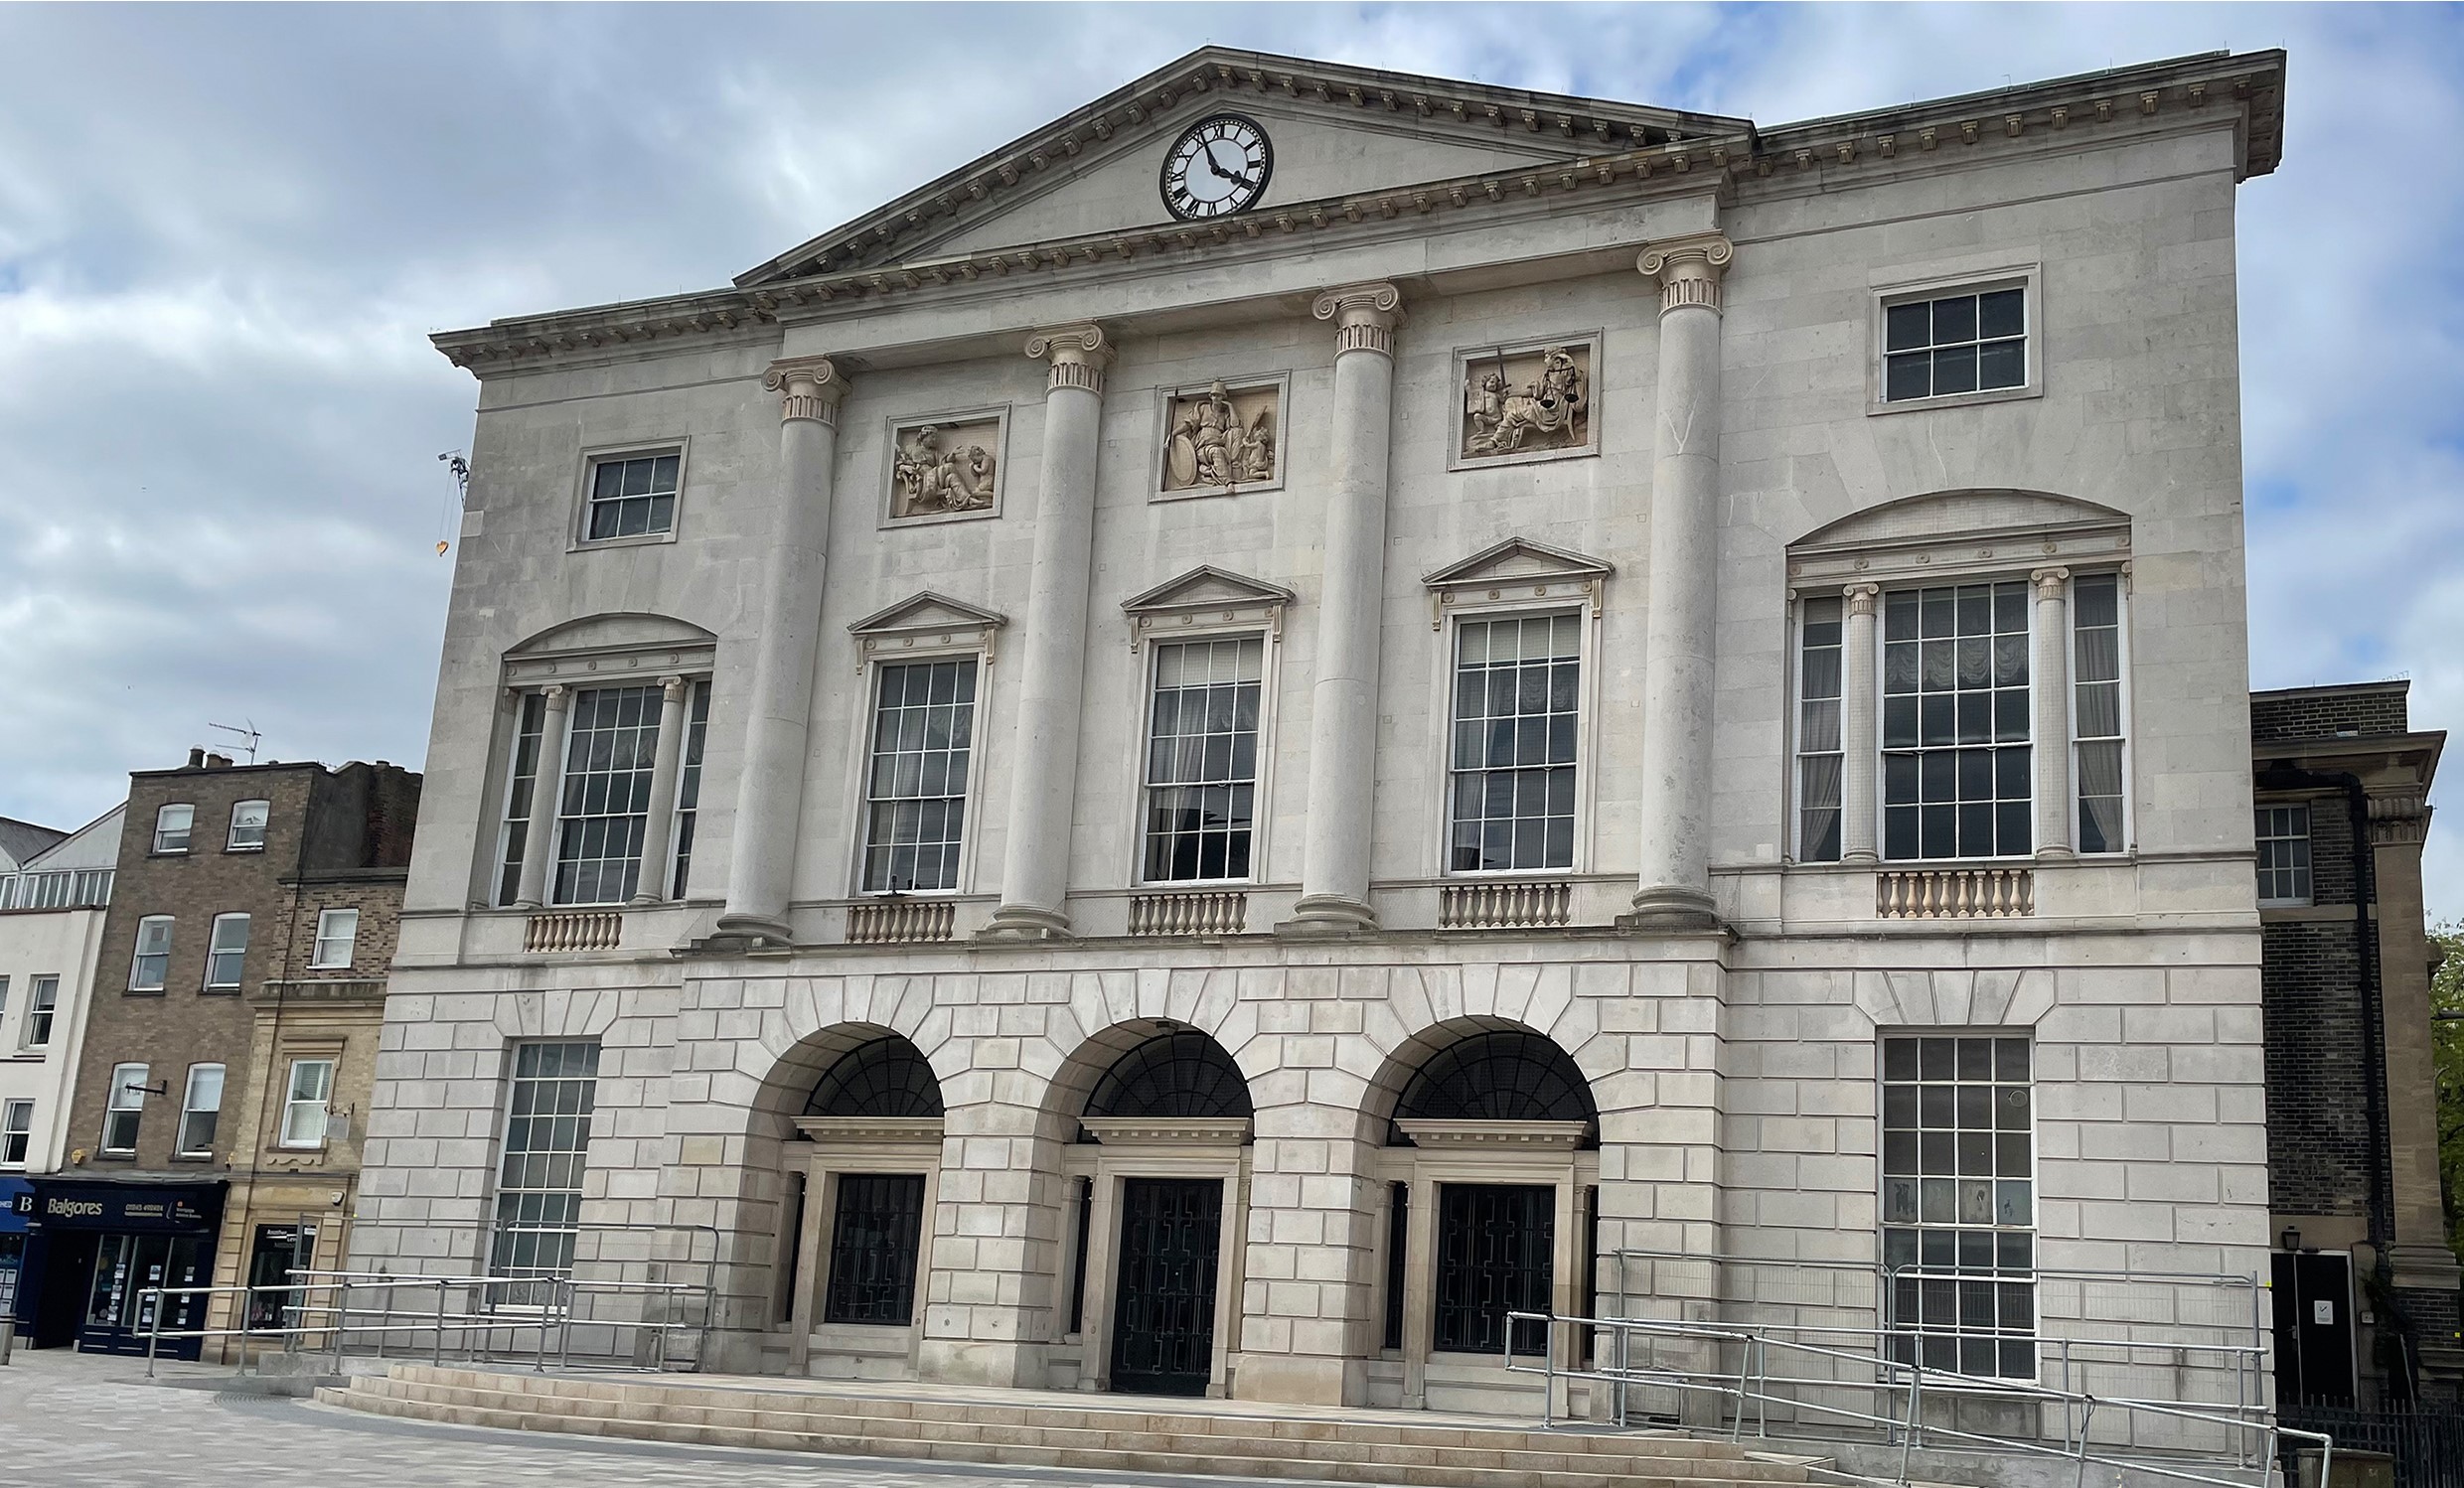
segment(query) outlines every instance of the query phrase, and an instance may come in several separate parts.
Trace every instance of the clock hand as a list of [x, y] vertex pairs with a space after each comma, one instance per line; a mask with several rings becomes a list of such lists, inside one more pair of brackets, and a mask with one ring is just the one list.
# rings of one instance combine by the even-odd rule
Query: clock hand
[[1216, 161], [1212, 153], [1211, 143], [1201, 147], [1200, 158], [1205, 164], [1210, 173], [1220, 180], [1233, 181], [1240, 179], [1226, 173]]

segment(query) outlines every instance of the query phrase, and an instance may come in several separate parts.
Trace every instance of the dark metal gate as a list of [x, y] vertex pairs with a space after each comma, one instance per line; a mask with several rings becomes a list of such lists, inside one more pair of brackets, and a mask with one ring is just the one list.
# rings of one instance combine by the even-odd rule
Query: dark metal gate
[[1211, 1378], [1223, 1184], [1220, 1179], [1124, 1179], [1121, 1261], [1115, 1299], [1111, 1383], [1115, 1392], [1202, 1397]]
[[910, 1324], [912, 1317], [924, 1181], [923, 1175], [849, 1174], [839, 1177], [836, 1224], [830, 1253], [824, 1320], [831, 1323]]
[[[1498, 1353], [1504, 1345], [1508, 1311], [1549, 1312], [1552, 1308], [1555, 1191], [1549, 1186], [1442, 1184], [1439, 1193], [1434, 1349], [1440, 1352]], [[1546, 1324], [1529, 1320], [1515, 1325], [1515, 1351], [1536, 1355], [1545, 1351]]]

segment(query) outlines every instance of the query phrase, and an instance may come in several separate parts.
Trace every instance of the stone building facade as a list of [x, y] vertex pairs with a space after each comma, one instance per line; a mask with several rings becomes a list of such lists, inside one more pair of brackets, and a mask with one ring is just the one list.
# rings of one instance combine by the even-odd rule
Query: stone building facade
[[[392, 1270], [552, 1272], [617, 1225], [715, 1263], [719, 1367], [1415, 1406], [1494, 1402], [1506, 1310], [1717, 1309], [1711, 1257], [1846, 1276], [1831, 1318], [1949, 1368], [2032, 1377], [2067, 1308], [2056, 1272], [2260, 1273], [2269, 1242], [2258, 918], [2252, 895], [2233, 241], [2236, 187], [2277, 158], [2283, 58], [2212, 56], [1784, 127], [1209, 48], [704, 294], [506, 321], [437, 339], [480, 382], [480, 409], [419, 831], [378, 1072], [354, 1253]], [[1900, 1298], [1876, 1267], [1974, 1281]]]
[[2447, 1246], [2430, 990], [2436, 957], [2426, 939], [2421, 870], [2431, 789], [2445, 734], [2411, 729], [2405, 681], [2281, 689], [2252, 694], [2251, 718], [2266, 1029], [2270, 1197], [2279, 1251], [2272, 1263], [2279, 1396], [2336, 1405], [2454, 1399], [2464, 1382], [2464, 1340], [2458, 1337], [2458, 1262]]
[[[183, 769], [133, 772], [110, 908], [104, 917], [67, 1125], [68, 1159], [58, 1175], [33, 1178], [27, 1265], [16, 1314], [36, 1345], [142, 1353], [154, 1321], [144, 1290], [272, 1279], [288, 1265], [338, 1265], [348, 1254], [344, 1230], [356, 1164], [350, 1119], [369, 1100], [342, 1081], [371, 1078], [383, 989], [418, 807], [420, 776], [385, 763], [242, 765], [197, 750]], [[174, 1333], [229, 1326], [230, 1308], [197, 1296], [165, 1304], [160, 1327]], [[165, 1341], [163, 1351], [197, 1357], [199, 1338]]]

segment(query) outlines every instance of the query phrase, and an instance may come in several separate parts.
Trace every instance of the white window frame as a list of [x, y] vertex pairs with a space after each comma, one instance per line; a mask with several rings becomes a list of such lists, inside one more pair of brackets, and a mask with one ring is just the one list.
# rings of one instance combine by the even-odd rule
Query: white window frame
[[[167, 915], [143, 916], [137, 924], [128, 988], [131, 992], [162, 992], [166, 987], [177, 917]], [[142, 978], [142, 969], [149, 957], [159, 957], [163, 965], [150, 983]], [[147, 950], [149, 931], [159, 925], [161, 949], [152, 953]]]
[[[356, 942], [361, 913], [358, 907], [335, 907], [319, 910], [309, 969], [351, 969], [356, 954]], [[347, 928], [338, 933], [329, 927], [347, 916]], [[336, 943], [340, 945], [340, 960], [335, 960], [328, 948]]]
[[[189, 1066], [178, 1126], [175, 1132], [175, 1155], [182, 1157], [211, 1157], [215, 1146], [214, 1138], [220, 1135], [220, 1116], [226, 1092], [228, 1070], [226, 1065], [216, 1062], [201, 1062]], [[214, 1116], [214, 1127], [207, 1132], [207, 1140], [201, 1145], [192, 1143], [190, 1127], [193, 1120], [201, 1115]], [[211, 1072], [213, 1103], [210, 1107], [198, 1105], [200, 1081]]]
[[[58, 1012], [58, 991], [61, 978], [57, 975], [36, 975], [30, 978], [27, 1007], [21, 1016], [20, 1047], [27, 1050], [47, 1049], [53, 1040]], [[38, 1038], [37, 1019], [41, 1020]]]
[[[2033, 1325], [2026, 1334], [2030, 1344], [2030, 1371], [2023, 1377], [1998, 1372], [1981, 1378], [2036, 1381], [2041, 1375], [2043, 1364], [2040, 1350], [2044, 1336], [2043, 1297], [2034, 1280], [2043, 1265], [2044, 1180], [2041, 1135], [2045, 1120], [2040, 1102], [2047, 1083], [2043, 1073], [2043, 1045], [2030, 1027], [2006, 1026], [1949, 1026], [1887, 1027], [1876, 1031], [1876, 1058], [1877, 1137], [1885, 1141], [1899, 1130], [1888, 1123], [1888, 1093], [1895, 1084], [1937, 1085], [1945, 1082], [1925, 1076], [1921, 1065], [1917, 1082], [1893, 1081], [1888, 1070], [1887, 1049], [1890, 1042], [1903, 1039], [1920, 1041], [1920, 1060], [1923, 1040], [1937, 1039], [1960, 1040], [1981, 1040], [1990, 1044], [2003, 1040], [2017, 1040], [2026, 1046], [2029, 1104], [2025, 1183], [2027, 1187], [2028, 1219], [2025, 1226], [2005, 1225], [1998, 1220], [1987, 1226], [1959, 1220], [1927, 1221], [1921, 1216], [1913, 1221], [1891, 1219], [1889, 1189], [1895, 1175], [1885, 1171], [1890, 1160], [1887, 1146], [1877, 1154], [1877, 1256], [1889, 1263], [1884, 1247], [1886, 1233], [1894, 1229], [1915, 1230], [1921, 1235], [1926, 1230], [1991, 1234], [1997, 1237], [2024, 1231], [2028, 1239], [2030, 1265], [2026, 1270]], [[2000, 1185], [2004, 1180], [1998, 1169], [1999, 1123], [1995, 1122], [1986, 1128], [1995, 1134], [1996, 1170], [1987, 1180], [1989, 1195], [1999, 1212]], [[1922, 1093], [1919, 1135], [1925, 1129], [1950, 1130], [1954, 1155], [1959, 1134], [1969, 1130], [1953, 1114], [1954, 1124], [1947, 1128], [1925, 1128], [1922, 1122]], [[1889, 1330], [1892, 1337], [1909, 1332], [1924, 1337], [1933, 1330], [1899, 1322]], [[2013, 1083], [1999, 1078], [1998, 1068], [1990, 1083], [1996, 1090]], [[1924, 1177], [1921, 1159], [1919, 1178], [1919, 1201], [1922, 1206]], [[2022, 1284], [2015, 1276], [1997, 1280], [1996, 1285]], [[1945, 1272], [1923, 1267], [1921, 1251], [1920, 1269], [1937, 1278]], [[1949, 1083], [1962, 1084], [1955, 1067]], [[1952, 1177], [1954, 1206], [1958, 1177]], [[1984, 1274], [2001, 1275], [1998, 1264], [1994, 1272]]]
[[[250, 933], [251, 916], [241, 912], [227, 912], [215, 916], [211, 924], [209, 945], [201, 988], [210, 991], [233, 991], [242, 987]], [[217, 974], [222, 959], [227, 956], [235, 958], [236, 963], [230, 980], [217, 980]], [[234, 948], [225, 947], [226, 928], [236, 924], [239, 944]]]
[[[568, 551], [594, 550], [677, 541], [686, 513], [685, 497], [690, 485], [690, 437], [651, 439], [581, 449]], [[665, 530], [599, 538], [591, 538], [592, 491], [600, 465], [644, 458], [656, 459], [670, 454], [678, 459], [677, 485], [669, 528]]]
[[[1986, 257], [1925, 267], [1876, 269], [1869, 277], [1867, 377], [1869, 417], [2044, 396], [2043, 347], [2049, 318], [2046, 313], [2041, 261]], [[2012, 288], [2025, 292], [2024, 381], [2017, 387], [1944, 394], [1895, 401], [1887, 400], [1887, 310], [1892, 306]]]
[[[183, 855], [193, 849], [196, 807], [193, 803], [168, 803], [158, 808], [151, 843], [151, 854], [156, 855]], [[176, 829], [169, 824], [175, 814], [185, 814]], [[177, 845], [168, 845], [169, 839], [177, 834]]]
[[[1840, 857], [1813, 859], [1805, 856], [1803, 761], [1810, 757], [1804, 752], [1805, 665], [1806, 608], [1815, 599], [1838, 598], [1841, 604], [1839, 748], [1834, 752], [1841, 763], [1839, 829], [1844, 855], [1847, 836], [1847, 778], [1855, 763], [1848, 756], [1846, 732], [1847, 688], [1851, 670], [1848, 649], [1848, 605], [1845, 595], [1826, 592], [1797, 595], [1790, 603], [1787, 642], [1787, 706], [1784, 723], [1787, 742], [1782, 779], [1786, 808], [1789, 861], [1836, 866]], [[1875, 685], [1874, 820], [1871, 824], [1878, 849], [1882, 818], [1880, 790], [1881, 599], [1875, 595], [1874, 652], [1871, 669]]]
[[[986, 741], [984, 729], [988, 691], [992, 678], [992, 648], [977, 639], [975, 644], [904, 649], [894, 656], [872, 657], [864, 668], [849, 785], [852, 848], [848, 877], [850, 899], [877, 899], [891, 897], [955, 898], [971, 893], [982, 823], [981, 807]], [[970, 661], [976, 665], [976, 685], [966, 788], [962, 798], [962, 821], [955, 881], [949, 888], [876, 890], [866, 887], [872, 798], [869, 789], [872, 746], [880, 703], [880, 686], [887, 668]]]
[[[1450, 880], [1467, 881], [1562, 878], [1590, 873], [1594, 857], [1595, 811], [1602, 617], [1597, 599], [1571, 587], [1562, 598], [1554, 592], [1546, 599], [1501, 596], [1494, 600], [1476, 600], [1457, 592], [1448, 603], [1433, 661], [1431, 735], [1434, 740], [1432, 836], [1436, 876]], [[1570, 864], [1563, 867], [1455, 870], [1453, 866], [1455, 680], [1463, 623], [1528, 619], [1569, 615], [1578, 621], [1577, 662], [1578, 668], [1573, 843]]]
[[[496, 763], [502, 774], [497, 800], [497, 835], [486, 885], [485, 903], [498, 908], [512, 907], [519, 893], [505, 887], [514, 818], [514, 794], [519, 778], [518, 757], [523, 737], [524, 715], [536, 698], [542, 712], [539, 745], [533, 778], [534, 802], [539, 789], [560, 788], [561, 762], [567, 732], [559, 727], [550, 738], [549, 717], [543, 688], [529, 687], [516, 690], [511, 716]], [[526, 859], [540, 847], [526, 837], [530, 817], [525, 816]], [[550, 809], [548, 839], [550, 848], [556, 835], [554, 811]], [[553, 760], [553, 782], [544, 781]], [[547, 863], [547, 872], [553, 874], [553, 856]]]
[[[266, 833], [270, 818], [270, 801], [261, 799], [236, 802], [231, 809], [225, 850], [229, 852], [260, 852], [264, 850]], [[243, 824], [254, 833], [254, 840], [242, 841], [241, 834], [243, 827], [241, 813], [251, 807], [258, 809], [256, 822]]]
[[2256, 806], [2254, 815], [2262, 816], [2272, 812], [2300, 812], [2302, 830], [2297, 838], [2288, 834], [2267, 834], [2254, 831], [2254, 854], [2259, 842], [2300, 840], [2309, 845], [2309, 862], [2299, 871], [2308, 891], [2291, 898], [2268, 898], [2262, 891], [2257, 901], [2259, 908], [2308, 908], [2316, 903], [2315, 815], [2310, 801], [2262, 803]]
[[[901, 890], [899, 897], [960, 898], [974, 892], [983, 819], [983, 797], [987, 742], [984, 733], [992, 687], [996, 679], [994, 630], [971, 622], [969, 628], [955, 631], [948, 645], [922, 640], [886, 655], [866, 650], [852, 716], [843, 799], [847, 803], [846, 877], [847, 899], [872, 900], [890, 896], [864, 888], [869, 831], [869, 770], [882, 668], [904, 664], [973, 660], [977, 667], [976, 717], [964, 811], [956, 885], [949, 890]], [[858, 635], [859, 645], [873, 639]]]
[[[481, 1260], [490, 1276], [505, 1276], [513, 1283], [489, 1288], [495, 1305], [521, 1311], [539, 1305], [536, 1291], [519, 1286], [520, 1280], [570, 1274], [579, 1232], [578, 1214], [587, 1185], [590, 1138], [606, 1133], [596, 1115], [596, 1086], [605, 1049], [597, 1038], [511, 1041], [505, 1047], [505, 1097], [500, 1109], [489, 1215], [490, 1253]], [[520, 1073], [522, 1054], [527, 1048], [550, 1046], [594, 1048], [590, 1080], [591, 1111], [582, 1116], [585, 1125], [579, 1149], [528, 1145], [516, 1153], [511, 1143], [514, 1109], [523, 1081], [577, 1081], [584, 1077], [568, 1075], [523, 1077]], [[528, 1193], [572, 1195], [576, 1220], [570, 1232], [577, 1240], [565, 1248], [561, 1264], [542, 1266], [506, 1260], [505, 1197]], [[540, 1185], [513, 1185], [508, 1182], [508, 1165], [515, 1156], [571, 1156], [576, 1159], [575, 1182], [571, 1188], [551, 1188]], [[539, 1235], [566, 1233], [563, 1226], [515, 1227], [518, 1231]]]
[[[2033, 861], [2044, 845], [2040, 838], [2038, 753], [2046, 744], [2039, 737], [2039, 702], [2044, 679], [2040, 674], [2039, 609], [2033, 581], [2024, 574], [2014, 577], [2004, 571], [1978, 574], [1945, 575], [1937, 578], [1898, 578], [1878, 583], [1875, 623], [1876, 641], [1874, 690], [1876, 761], [1875, 774], [1876, 845], [1879, 865], [1887, 870], [1925, 869], [1962, 864], [2015, 864]], [[1920, 851], [1916, 856], [1894, 857], [1890, 850], [1889, 762], [1894, 752], [1889, 742], [1887, 660], [1892, 639], [1889, 632], [1891, 601], [1900, 594], [1971, 587], [1995, 588], [2014, 583], [2022, 590], [2028, 676], [2026, 685], [2029, 761], [2029, 786], [2026, 798], [2029, 848], [2025, 853], [1963, 854], [1929, 857], [1922, 853], [1922, 804], [1920, 810]], [[2008, 743], [1995, 742], [1982, 745], [1917, 745], [1918, 756], [1933, 751], [1952, 752], [1962, 748], [2008, 748]], [[2074, 640], [2067, 631], [2062, 642], [2067, 657]], [[1843, 702], [1845, 685], [1846, 638], [1843, 632]], [[2076, 794], [2068, 809], [2077, 817]], [[1988, 696], [2005, 689], [1988, 686]], [[2072, 749], [2067, 724], [2065, 748]], [[1995, 806], [2003, 805], [1997, 795]]]
[[[1142, 887], [1161, 891], [1256, 884], [1268, 881], [1266, 868], [1272, 799], [1276, 706], [1280, 685], [1280, 627], [1251, 621], [1176, 628], [1171, 635], [1145, 635], [1138, 654], [1137, 717], [1131, 721], [1131, 736], [1139, 740], [1135, 758], [1130, 763], [1130, 821], [1129, 846], [1132, 881]], [[1154, 698], [1161, 648], [1170, 644], [1252, 640], [1261, 642], [1260, 696], [1249, 851], [1250, 872], [1243, 876], [1212, 879], [1156, 879], [1146, 876], [1147, 825], [1150, 792], [1148, 760], [1152, 745]]]
[[[2075, 567], [2065, 584], [2066, 650], [2068, 772], [2070, 788], [2069, 818], [2074, 849], [2082, 857], [2106, 862], [2136, 851], [2134, 770], [2135, 729], [2130, 568], [2125, 563], [2116, 567]], [[2078, 647], [2079, 625], [2078, 591], [2081, 579], [2109, 577], [2115, 582], [2118, 715], [2120, 731], [2121, 812], [2121, 846], [2092, 854], [2079, 847], [2082, 772], [2079, 765]]]
[[22, 1169], [30, 1165], [32, 1124], [35, 1103], [30, 1099], [12, 1099], [0, 1104], [0, 1168]]
[[[333, 1055], [292, 1058], [286, 1069], [285, 1098], [280, 1116], [275, 1146], [286, 1149], [316, 1149], [326, 1146], [338, 1060]], [[322, 1084], [316, 1092], [303, 1097], [300, 1087], [302, 1072], [314, 1069], [323, 1070]], [[301, 1118], [312, 1111], [314, 1116], [314, 1135], [302, 1134]]]
[[[106, 1107], [98, 1147], [102, 1153], [117, 1155], [134, 1155], [140, 1134], [145, 1102], [148, 1095], [149, 1066], [142, 1063], [124, 1063], [114, 1065], [106, 1093]], [[127, 1116], [127, 1143], [123, 1146], [112, 1145], [116, 1117]]]

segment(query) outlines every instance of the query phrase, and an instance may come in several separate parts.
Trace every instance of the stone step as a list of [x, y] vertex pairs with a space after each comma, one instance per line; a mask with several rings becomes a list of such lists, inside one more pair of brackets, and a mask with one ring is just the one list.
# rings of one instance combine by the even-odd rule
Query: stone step
[[[394, 1417], [501, 1428], [554, 1431], [679, 1444], [866, 1455], [891, 1458], [1150, 1474], [1224, 1475], [1229, 1458], [1214, 1452], [1203, 1455], [1144, 1452], [1130, 1449], [1062, 1448], [934, 1440], [887, 1440], [823, 1436], [793, 1431], [707, 1426], [653, 1419], [600, 1419], [412, 1401], [326, 1388], [318, 1400]], [[1582, 1472], [1548, 1472], [1440, 1465], [1403, 1467], [1378, 1464], [1263, 1457], [1239, 1461], [1241, 1475], [1323, 1483], [1411, 1485], [1424, 1488], [1691, 1488], [1695, 1478], [1638, 1476], [1602, 1467]]]
[[1215, 1474], [1439, 1488], [1742, 1488], [1746, 1485], [1795, 1485], [1826, 1476], [1818, 1459], [1788, 1458], [1674, 1434], [1521, 1430], [1437, 1421], [1425, 1426], [1374, 1417], [1314, 1417], [1102, 1406], [1021, 1407], [978, 1401], [624, 1381], [397, 1364], [388, 1373], [318, 1392], [320, 1402], [404, 1418], [660, 1441], [979, 1463], [1159, 1473]]
[[636, 1406], [646, 1403], [673, 1410], [719, 1409], [858, 1417], [1026, 1426], [1073, 1426], [1111, 1431], [1154, 1431], [1286, 1441], [1328, 1439], [1506, 1450], [1528, 1448], [1537, 1437], [1552, 1451], [1627, 1455], [1646, 1450], [1650, 1456], [1738, 1460], [1754, 1455], [1737, 1445], [1660, 1431], [1539, 1431], [1527, 1427], [1474, 1425], [1439, 1417], [1423, 1424], [1370, 1415], [1335, 1417], [1281, 1416], [1254, 1413], [1155, 1410], [1152, 1405], [1010, 1405], [960, 1399], [924, 1399], [841, 1391], [773, 1391], [664, 1380], [658, 1383], [398, 1364], [389, 1377], [457, 1389], [500, 1391]]
[[[1181, 1430], [1034, 1424], [988, 1424], [972, 1420], [842, 1416], [825, 1411], [775, 1412], [748, 1407], [656, 1407], [656, 1418], [696, 1426], [785, 1431], [846, 1444], [831, 1448], [844, 1451], [870, 1449], [904, 1456], [887, 1442], [970, 1441], [993, 1447], [1086, 1448], [1249, 1461], [1261, 1459], [1337, 1460], [1416, 1468], [1450, 1464], [1540, 1473], [1595, 1472], [1613, 1467], [1621, 1473], [1727, 1484], [1798, 1482], [1803, 1476], [1768, 1462], [1662, 1454], [1643, 1441], [1625, 1450], [1586, 1452], [1562, 1449], [1577, 1438], [1573, 1433], [1518, 1437], [1513, 1448], [1477, 1448], [1430, 1443], [1397, 1444], [1335, 1437], [1298, 1442], [1191, 1432], [1192, 1416], [1175, 1417]], [[583, 1424], [626, 1418], [621, 1402], [525, 1392], [441, 1386], [400, 1379], [371, 1380], [353, 1386], [372, 1394], [432, 1405], [457, 1406], [570, 1417]]]

